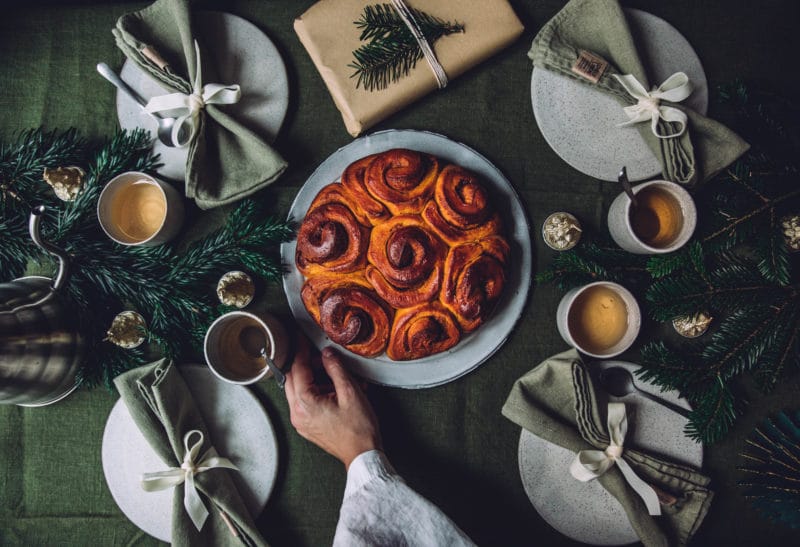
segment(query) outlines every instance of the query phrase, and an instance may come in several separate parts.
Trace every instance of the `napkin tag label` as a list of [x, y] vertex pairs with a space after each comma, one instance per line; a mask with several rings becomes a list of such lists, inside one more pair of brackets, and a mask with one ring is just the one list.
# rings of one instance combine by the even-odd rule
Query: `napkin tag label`
[[609, 65], [607, 61], [601, 57], [591, 52], [584, 50], [579, 50], [579, 55], [572, 67], [572, 71], [582, 77], [594, 83], [598, 83], [601, 77]]
[[166, 70], [169, 64], [160, 54], [156, 49], [149, 45], [142, 48], [141, 53], [148, 59], [156, 65], [162, 70]]

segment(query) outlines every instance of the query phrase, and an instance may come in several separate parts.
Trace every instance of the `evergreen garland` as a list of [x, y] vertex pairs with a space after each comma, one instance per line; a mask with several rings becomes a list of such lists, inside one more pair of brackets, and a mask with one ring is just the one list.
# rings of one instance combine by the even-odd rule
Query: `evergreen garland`
[[[158, 158], [152, 156], [151, 137], [145, 131], [120, 132], [95, 147], [72, 130], [64, 132], [30, 130], [19, 135], [15, 142], [0, 144], [0, 280], [8, 281], [22, 275], [28, 263], [41, 261], [46, 255], [30, 240], [27, 225], [32, 204], [45, 204], [48, 212], [42, 223], [43, 237], [66, 250], [71, 259], [71, 273], [67, 291], [69, 304], [88, 340], [87, 359], [77, 378], [84, 385], [93, 386], [102, 382], [109, 386], [117, 374], [143, 363], [147, 352], [143, 349], [126, 350], [105, 341], [106, 331], [116, 313], [132, 308], [142, 314], [148, 323], [147, 340], [166, 356], [178, 359], [199, 351], [206, 328], [217, 316], [231, 308], [218, 305], [214, 289], [218, 277], [231, 269], [244, 269], [268, 281], [280, 281], [282, 267], [267, 253], [280, 243], [292, 237], [293, 226], [263, 214], [256, 202], [247, 199], [238, 205], [222, 228], [192, 243], [180, 254], [172, 246], [140, 247], [123, 246], [112, 241], [100, 229], [95, 213], [97, 200], [104, 184], [119, 173], [127, 171], [151, 171], [157, 167]], [[59, 201], [42, 178], [43, 169], [76, 164], [86, 171], [83, 190], [74, 202]]]
[[780, 413], [774, 420], [766, 419], [761, 427], [756, 428], [747, 441], [747, 450], [741, 455], [746, 463], [740, 469], [745, 475], [745, 479], [738, 484], [746, 488], [745, 496], [759, 512], [770, 519], [787, 525], [793, 528], [800, 528], [800, 411], [796, 411], [792, 414]]
[[[360, 19], [353, 23], [361, 30], [360, 41], [369, 41], [353, 52], [354, 62], [347, 66], [356, 70], [350, 77], [357, 77], [356, 88], [363, 86], [368, 91], [387, 89], [390, 82], [395, 82], [409, 73], [424, 56], [421, 48], [403, 20], [391, 4], [366, 5]], [[431, 45], [440, 38], [450, 34], [464, 32], [464, 26], [458, 23], [450, 23], [413, 8], [409, 8], [423, 34]]]
[[732, 389], [735, 378], [750, 372], [765, 392], [772, 387], [786, 368], [800, 366], [800, 281], [795, 260], [791, 257], [780, 225], [782, 217], [800, 214], [800, 179], [798, 165], [800, 146], [800, 117], [797, 110], [778, 97], [752, 93], [739, 82], [720, 89], [721, 97], [733, 111], [737, 128], [753, 143], [753, 149], [694, 195], [700, 213], [697, 230], [691, 242], [674, 253], [649, 257], [629, 254], [610, 244], [581, 243], [574, 250], [558, 254], [549, 269], [538, 276], [538, 281], [554, 281], [563, 291], [598, 279], [623, 283], [640, 295], [639, 301], [654, 320], [665, 322], [677, 317], [707, 310], [715, 318], [711, 334], [676, 347], [659, 340], [644, 346], [638, 376], [667, 390], [677, 389], [694, 406], [685, 433], [695, 440], [712, 443], [724, 437], [740, 412], [740, 405]]

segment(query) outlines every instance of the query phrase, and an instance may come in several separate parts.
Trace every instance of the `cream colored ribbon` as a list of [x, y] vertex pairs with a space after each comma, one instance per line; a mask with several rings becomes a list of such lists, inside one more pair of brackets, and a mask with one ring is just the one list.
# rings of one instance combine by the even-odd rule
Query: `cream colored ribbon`
[[[194, 475], [216, 468], [238, 469], [231, 461], [226, 458], [218, 456], [216, 451], [212, 446], [199, 458], [199, 462], [195, 463], [198, 453], [204, 442], [204, 435], [198, 430], [190, 430], [183, 438], [185, 450], [184, 459], [181, 466], [158, 472], [146, 473], [142, 475], [141, 486], [146, 491], [156, 491], [174, 487], [185, 482], [184, 493], [184, 506], [191, 519], [198, 531], [202, 528], [209, 514], [195, 486]], [[194, 444], [190, 446], [191, 437], [196, 434], [200, 437]]]
[[[623, 127], [650, 120], [652, 133], [657, 137], [662, 139], [678, 137], [685, 132], [688, 118], [685, 113], [676, 108], [659, 104], [663, 100], [676, 103], [685, 99], [694, 91], [688, 77], [684, 72], [677, 72], [671, 76], [658, 87], [648, 92], [642, 84], [631, 74], [623, 75], [613, 75], [630, 95], [638, 101], [635, 105], [625, 107], [624, 111], [630, 120], [617, 125]], [[658, 123], [659, 119], [680, 124], [680, 130], [673, 134], [659, 134], [658, 129]]]
[[393, 5], [401, 18], [417, 42], [437, 81], [437, 85], [441, 89], [448, 85], [448, 79], [447, 75], [415, 18], [412, 12], [403, 0], [392, 0]]
[[587, 482], [600, 476], [616, 464], [629, 484], [643, 500], [650, 515], [660, 515], [661, 511], [658, 496], [651, 486], [638, 477], [628, 463], [622, 458], [623, 450], [623, 444], [627, 430], [627, 419], [624, 403], [609, 403], [607, 423], [610, 442], [609, 446], [603, 451], [597, 450], [583, 450], [577, 454], [570, 467], [570, 472], [573, 477], [583, 482]]
[[193, 140], [197, 131], [197, 119], [201, 110], [208, 104], [234, 104], [240, 100], [241, 92], [239, 85], [224, 85], [214, 83], [203, 85], [202, 80], [201, 62], [199, 46], [196, 40], [194, 42], [196, 54], [196, 72], [192, 94], [185, 94], [180, 92], [157, 96], [150, 99], [144, 108], [147, 112], [167, 117], [177, 118], [172, 130], [171, 137], [173, 144], [177, 147], [184, 147]]

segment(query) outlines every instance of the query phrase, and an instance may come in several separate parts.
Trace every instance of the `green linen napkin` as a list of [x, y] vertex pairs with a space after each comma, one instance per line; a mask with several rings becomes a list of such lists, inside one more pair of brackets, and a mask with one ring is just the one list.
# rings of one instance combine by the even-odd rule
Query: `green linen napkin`
[[[213, 443], [191, 394], [177, 368], [170, 361], [163, 359], [119, 375], [114, 382], [134, 421], [149, 443], [165, 464], [165, 469], [153, 469], [152, 473], [174, 467], [180, 467], [184, 457], [184, 435], [195, 428], [204, 435], [204, 443], [198, 454], [203, 454]], [[195, 475], [195, 484], [210, 515], [199, 532], [184, 508], [184, 483], [174, 487], [172, 527], [172, 544], [180, 546], [232, 546], [251, 545], [266, 546], [226, 469], [211, 469]], [[220, 514], [220, 509], [225, 512], [240, 536], [234, 536]]]
[[[601, 417], [588, 371], [580, 359], [575, 349], [548, 358], [516, 382], [502, 410], [504, 416], [541, 438], [575, 452], [595, 449], [604, 450], [609, 444], [605, 416]], [[645, 546], [685, 545], [697, 530], [709, 509], [714, 494], [706, 488], [710, 479], [689, 467], [676, 464], [625, 446], [623, 457], [640, 478], [655, 488], [660, 497], [665, 493], [674, 497], [667, 506], [662, 502], [662, 516], [650, 516], [641, 498], [628, 484], [616, 465], [597, 479], [622, 505], [633, 528]], [[569, 469], [564, 468], [564, 481], [574, 480]]]
[[[532, 59], [535, 67], [552, 71], [611, 95], [626, 107], [637, 102], [611, 74], [632, 74], [647, 90], [651, 88], [645, 68], [642, 64], [624, 14], [617, 0], [572, 0], [541, 29], [535, 38], [528, 56]], [[662, 165], [664, 177], [668, 180], [689, 185], [708, 180], [735, 160], [749, 148], [748, 144], [728, 128], [680, 104], [664, 103], [683, 111], [688, 117], [687, 131], [680, 137], [661, 139], [652, 134], [649, 122], [634, 125]], [[572, 70], [582, 51], [587, 51], [602, 57], [609, 64], [596, 83]], [[658, 129], [660, 134], [672, 134], [677, 129], [673, 124], [660, 120]], [[620, 108], [621, 122], [626, 120]]]
[[[186, 196], [195, 200], [200, 208], [208, 209], [236, 201], [253, 193], [275, 181], [287, 167], [286, 162], [261, 138], [238, 122], [225, 111], [228, 106], [208, 104], [200, 111], [197, 128], [197, 135], [188, 146], [185, 185]], [[203, 36], [195, 36], [188, 0], [158, 0], [147, 8], [122, 16], [113, 30], [117, 45], [125, 55], [169, 92], [192, 93], [197, 67], [194, 40], [199, 42], [201, 52], [203, 85], [210, 83], [233, 84], [237, 82], [218, 82], [209, 49], [215, 46], [203, 42]], [[156, 51], [168, 64], [163, 70], [149, 52]]]

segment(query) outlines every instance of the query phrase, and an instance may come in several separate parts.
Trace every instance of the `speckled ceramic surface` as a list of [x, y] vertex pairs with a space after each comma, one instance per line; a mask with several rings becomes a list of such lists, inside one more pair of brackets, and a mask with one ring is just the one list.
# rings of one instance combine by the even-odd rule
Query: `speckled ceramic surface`
[[[616, 181], [621, 166], [626, 165], [630, 180], [639, 181], [661, 174], [661, 166], [634, 127], [619, 128], [615, 125], [628, 120], [619, 102], [603, 93], [550, 71], [534, 68], [532, 77], [531, 90], [533, 109], [539, 127], [548, 144], [568, 164], [587, 175], [604, 180]], [[689, 43], [678, 31], [663, 19], [637, 9], [626, 9], [625, 13], [652, 86], [657, 86], [675, 72], [682, 71], [688, 75], [694, 87], [693, 93], [682, 103], [696, 111], [705, 114], [708, 106], [708, 91], [706, 77], [699, 59]]]
[[[244, 502], [253, 517], [257, 518], [265, 506], [274, 486], [278, 467], [278, 447], [272, 424], [257, 398], [245, 388], [218, 380], [205, 365], [180, 366], [181, 374], [192, 393], [207, 426], [214, 445], [220, 455], [229, 458], [241, 471], [229, 471], [242, 496]], [[173, 489], [147, 492], [141, 488], [140, 481], [142, 473], [164, 470], [168, 468], [152, 449], [133, 421], [121, 398], [112, 409], [105, 427], [102, 445], [102, 462], [105, 478], [114, 499], [121, 510], [134, 524], [152, 536], [168, 543], [171, 539], [171, 529]]]
[[[214, 57], [219, 71], [215, 81], [206, 83], [240, 84], [242, 95], [237, 104], [222, 106], [238, 121], [270, 143], [274, 141], [286, 115], [289, 96], [288, 79], [284, 63], [276, 47], [260, 29], [245, 19], [228, 13], [199, 11], [194, 21], [203, 40], [201, 54]], [[122, 129], [146, 128], [155, 136], [156, 124], [153, 118], [142, 110], [140, 105], [123, 93], [118, 91], [116, 104], [118, 117]], [[154, 143], [154, 152], [160, 155], [164, 165], [157, 170], [162, 176], [176, 180], [184, 179], [187, 149], [168, 147], [156, 139]], [[121, 71], [121, 78], [146, 99], [168, 93], [133, 63], [126, 60]]]
[[[301, 188], [289, 212], [288, 218], [298, 220], [304, 218], [309, 206], [320, 190], [329, 183], [339, 180], [342, 172], [352, 162], [363, 157], [395, 148], [404, 148], [426, 152], [462, 166], [480, 175], [490, 190], [496, 208], [504, 213], [506, 236], [511, 248], [511, 260], [504, 294], [489, 319], [474, 332], [466, 336], [450, 350], [421, 359], [396, 362], [383, 355], [373, 358], [366, 358], [341, 349], [347, 355], [349, 368], [367, 380], [381, 384], [412, 389], [436, 386], [463, 376], [485, 361], [502, 346], [520, 317], [526, 301], [532, 275], [532, 247], [528, 221], [520, 199], [513, 187], [500, 171], [484, 157], [470, 147], [434, 133], [409, 130], [389, 130], [371, 134], [356, 140], [335, 152], [322, 163]], [[281, 257], [288, 270], [283, 280], [284, 290], [295, 319], [316, 347], [321, 348], [332, 343], [307, 312], [299, 294], [304, 280], [295, 263], [296, 241], [281, 245]]]
[[[546, 441], [523, 429], [521, 434], [518, 454], [521, 479], [525, 490], [534, 507], [546, 522], [568, 537], [591, 545], [621, 545], [639, 541], [622, 507], [617, 500], [596, 481], [580, 482], [570, 475], [569, 468], [575, 456], [573, 452]], [[636, 393], [621, 398], [607, 397], [611, 402], [625, 402], [629, 429], [624, 445], [633, 446], [700, 469], [703, 461], [703, 446], [687, 438], [682, 431], [688, 419]], [[685, 408], [691, 407], [673, 391], [661, 393], [658, 388], [635, 379], [637, 387]], [[640, 367], [636, 364], [619, 361], [596, 361], [588, 364], [593, 378], [604, 368], [619, 365], [632, 371]], [[598, 403], [605, 405], [606, 401], [599, 384], [595, 381]]]

